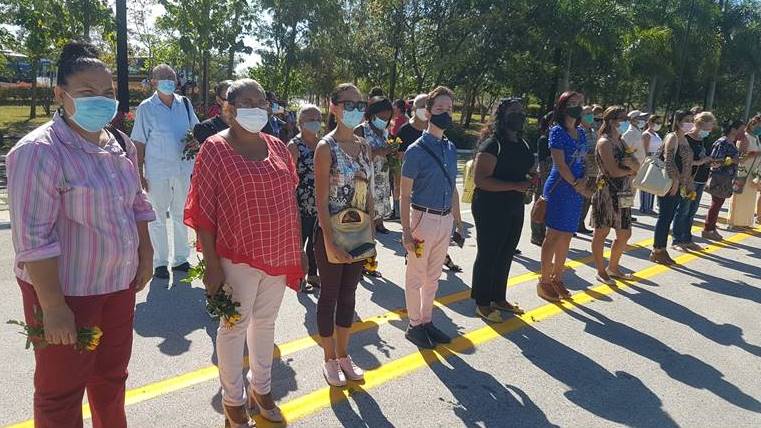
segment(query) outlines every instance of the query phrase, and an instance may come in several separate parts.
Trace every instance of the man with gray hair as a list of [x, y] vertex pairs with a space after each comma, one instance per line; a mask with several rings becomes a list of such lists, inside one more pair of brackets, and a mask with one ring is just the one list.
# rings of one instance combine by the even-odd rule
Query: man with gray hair
[[183, 221], [183, 210], [190, 183], [193, 161], [183, 159], [184, 137], [199, 121], [189, 100], [185, 97], [175, 94], [177, 82], [177, 75], [171, 67], [162, 63], [153, 69], [150, 81], [157, 91], [138, 106], [131, 137], [138, 150], [138, 167], [143, 186], [147, 192], [158, 219], [149, 225], [150, 235], [154, 250], [154, 276], [163, 279], [169, 279], [169, 256], [167, 223], [167, 211], [173, 226], [173, 255], [172, 264], [173, 270], [187, 272], [191, 266], [188, 262], [189, 253], [188, 230]]

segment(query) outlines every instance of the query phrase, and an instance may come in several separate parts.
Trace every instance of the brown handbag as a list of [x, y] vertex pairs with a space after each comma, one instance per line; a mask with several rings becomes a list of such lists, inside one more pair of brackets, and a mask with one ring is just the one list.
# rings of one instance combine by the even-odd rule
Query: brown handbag
[[[532, 207], [531, 212], [531, 223], [545, 224], [547, 201], [542, 194], [535, 202]], [[552, 187], [549, 193], [553, 192], [563, 178], [558, 176], [558, 179]]]

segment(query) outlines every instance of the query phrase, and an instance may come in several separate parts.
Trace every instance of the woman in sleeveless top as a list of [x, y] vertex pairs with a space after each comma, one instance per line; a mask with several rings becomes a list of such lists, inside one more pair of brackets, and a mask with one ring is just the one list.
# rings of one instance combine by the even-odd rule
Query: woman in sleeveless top
[[299, 178], [299, 182], [296, 192], [296, 197], [301, 217], [301, 232], [302, 244], [305, 248], [308, 260], [308, 269], [306, 281], [301, 282], [300, 291], [309, 294], [313, 293], [320, 285], [314, 251], [314, 231], [317, 221], [317, 212], [315, 200], [314, 167], [314, 151], [319, 140], [318, 136], [321, 126], [322, 116], [318, 106], [310, 104], [305, 104], [300, 109], [297, 116], [297, 123], [301, 132], [289, 142], [288, 148], [294, 160]]
[[[597, 270], [596, 280], [608, 285], [615, 285], [615, 278], [630, 280], [631, 274], [622, 274], [619, 268], [619, 261], [631, 235], [631, 204], [633, 197], [631, 186], [631, 178], [639, 168], [636, 158], [627, 154], [627, 148], [621, 137], [623, 128], [628, 126], [625, 107], [620, 106], [611, 106], [603, 114], [604, 124], [600, 131], [600, 139], [596, 142], [595, 157], [598, 168], [596, 190], [592, 198], [592, 212], [591, 225], [594, 229], [592, 244], [592, 250]], [[606, 269], [603, 254], [605, 241], [611, 228], [615, 229], [616, 238], [612, 245], [609, 263]]]
[[675, 263], [666, 250], [669, 231], [677, 210], [682, 200], [682, 188], [687, 195], [692, 192], [694, 184], [691, 179], [693, 153], [686, 139], [685, 134], [691, 131], [693, 126], [693, 115], [688, 111], [677, 111], [674, 115], [672, 130], [666, 137], [664, 143], [655, 155], [664, 161], [668, 176], [673, 180], [672, 187], [666, 195], [658, 198], [659, 204], [659, 213], [654, 233], [654, 246], [649, 259], [656, 263], [670, 265]]
[[[662, 140], [658, 132], [662, 126], [662, 120], [661, 116], [655, 115], [651, 115], [648, 119], [647, 127], [642, 136], [643, 147], [647, 156], [652, 156], [659, 150], [662, 145]], [[655, 196], [652, 194], [646, 192], [640, 191], [640, 212], [644, 214], [654, 214], [653, 208]]]
[[[324, 353], [323, 375], [329, 384], [335, 386], [344, 386], [348, 380], [363, 380], [363, 371], [355, 365], [348, 353], [350, 331], [354, 318], [355, 292], [363, 271], [363, 262], [352, 262], [352, 257], [334, 243], [330, 217], [347, 208], [357, 208], [369, 214], [375, 212], [370, 188], [373, 178], [370, 147], [362, 138], [354, 135], [354, 130], [361, 122], [366, 105], [359, 90], [353, 84], [341, 84], [332, 92], [330, 108], [336, 127], [319, 142], [315, 154], [315, 178], [316, 202], [319, 225], [315, 238], [315, 254], [321, 278], [321, 290], [317, 307], [317, 325]], [[338, 264], [329, 262], [328, 254], [343, 262]]]
[[757, 205], [757, 196], [760, 190], [752, 183], [754, 175], [761, 173], [761, 115], [755, 115], [748, 123], [745, 137], [738, 145], [742, 159], [738, 168], [738, 177], [744, 176], [748, 177], [741, 193], [735, 193], [732, 198], [729, 213], [729, 222], [730, 227], [751, 227], [754, 223], [754, 211], [761, 212]]

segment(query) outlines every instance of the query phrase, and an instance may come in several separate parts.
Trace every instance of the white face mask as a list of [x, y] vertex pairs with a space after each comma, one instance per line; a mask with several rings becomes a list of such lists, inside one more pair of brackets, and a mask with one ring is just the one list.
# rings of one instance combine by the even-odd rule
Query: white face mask
[[661, 124], [653, 124], [652, 126], [652, 130], [656, 132], [658, 132], [661, 128]]
[[418, 108], [415, 110], [415, 114], [418, 119], [422, 121], [426, 121], [428, 120], [426, 116], [426, 108]]
[[235, 119], [242, 128], [251, 133], [259, 133], [269, 120], [267, 111], [260, 108], [237, 108], [236, 111], [237, 111]]

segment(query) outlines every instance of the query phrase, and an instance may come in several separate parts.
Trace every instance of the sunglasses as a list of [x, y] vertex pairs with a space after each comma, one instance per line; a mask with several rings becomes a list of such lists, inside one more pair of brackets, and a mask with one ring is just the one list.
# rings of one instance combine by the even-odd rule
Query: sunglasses
[[361, 112], [364, 112], [367, 106], [367, 102], [359, 101], [360, 102], [348, 101], [339, 101], [335, 104], [342, 104], [345, 111], [352, 111], [357, 110]]

